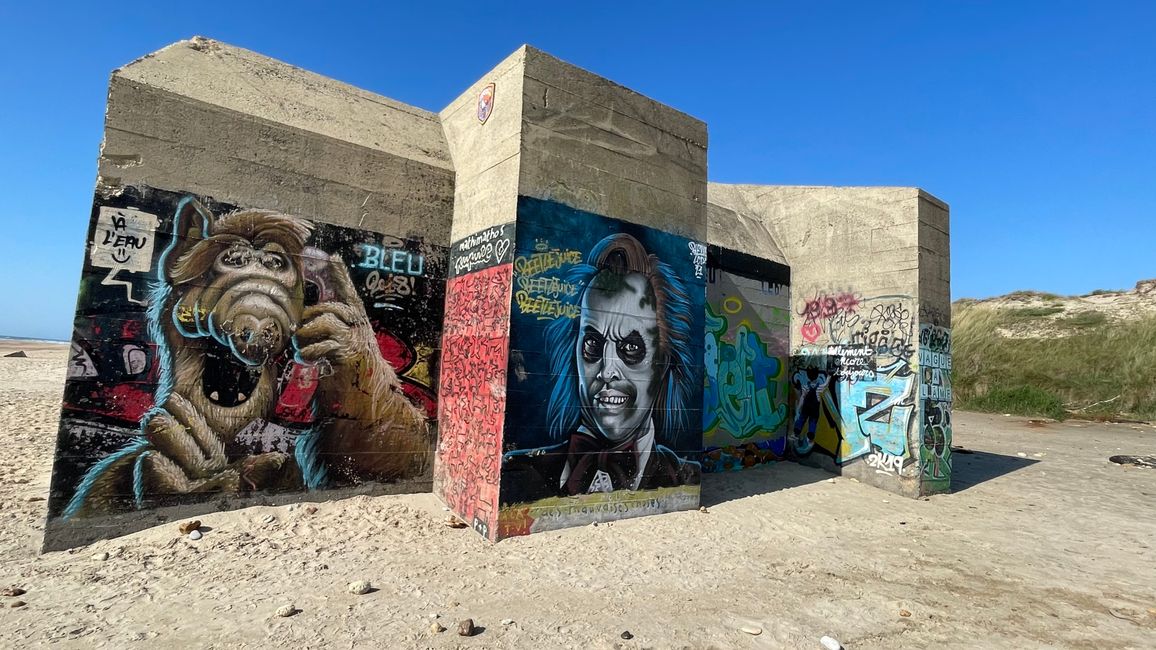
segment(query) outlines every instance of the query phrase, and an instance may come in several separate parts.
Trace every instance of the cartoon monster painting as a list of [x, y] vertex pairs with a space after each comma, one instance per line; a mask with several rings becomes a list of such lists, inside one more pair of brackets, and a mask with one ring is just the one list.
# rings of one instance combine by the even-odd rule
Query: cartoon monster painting
[[[152, 408], [141, 418], [139, 434], [88, 468], [61, 514], [66, 518], [179, 502], [202, 494], [321, 488], [367, 481], [393, 481], [425, 473], [432, 442], [426, 415], [406, 398], [396, 370], [383, 358], [370, 320], [343, 258], [307, 246], [314, 223], [271, 211], [242, 209], [217, 217], [191, 196], [177, 205], [171, 240], [158, 258], [147, 311], [148, 336], [156, 346], [160, 372]], [[240, 433], [255, 422], [271, 420], [293, 363], [316, 378], [310, 423], [285, 450], [257, 453], [236, 444]], [[126, 357], [127, 365], [141, 361]]]

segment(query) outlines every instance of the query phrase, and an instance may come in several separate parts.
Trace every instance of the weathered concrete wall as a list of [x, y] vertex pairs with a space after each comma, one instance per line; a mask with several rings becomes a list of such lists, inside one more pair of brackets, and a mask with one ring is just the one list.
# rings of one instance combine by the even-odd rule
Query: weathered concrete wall
[[951, 307], [950, 224], [949, 208], [945, 203], [922, 191], [918, 208], [919, 228], [918, 246], [919, 284], [919, 317], [922, 324], [951, 327]]
[[103, 185], [142, 185], [206, 195], [233, 205], [255, 205], [289, 214], [304, 215], [325, 222], [405, 237], [415, 233], [442, 247], [448, 244], [455, 181], [448, 148], [436, 115], [244, 50], [204, 38], [174, 44], [115, 71], [111, 80], [99, 172]]
[[[517, 50], [480, 79], [439, 113], [456, 174], [456, 185], [454, 198], [452, 240], [456, 242], [491, 227], [513, 222], [516, 210], [522, 131], [522, 104], [526, 47]], [[492, 104], [484, 120], [479, 118], [479, 100], [483, 91], [492, 84], [493, 88]]]
[[458, 174], [456, 193], [439, 400], [441, 429], [437, 452], [434, 489], [454, 513], [486, 538], [497, 539], [499, 471], [504, 429], [515, 228], [518, 195], [525, 47], [513, 53], [440, 113]]
[[[941, 310], [949, 293], [945, 205], [916, 188], [852, 188], [754, 186], [710, 184], [710, 202], [732, 212], [757, 219], [789, 263], [792, 273], [792, 384], [797, 393], [790, 452], [826, 468], [912, 497], [927, 492], [924, 475], [928, 463], [920, 369], [921, 310]], [[937, 485], [948, 485], [949, 462], [937, 463]], [[762, 234], [758, 225], [748, 229]]]
[[[707, 205], [708, 221], [708, 241], [710, 245], [752, 256], [753, 257], [787, 265], [787, 260], [775, 239], [767, 223], [755, 216], [724, 207], [710, 200]], [[718, 184], [711, 184], [710, 188], [716, 188]], [[715, 193], [720, 190], [712, 189]]]
[[952, 396], [951, 381], [952, 347], [951, 342], [950, 245], [949, 211], [947, 205], [927, 194], [921, 194], [919, 209], [919, 256], [920, 386], [922, 490], [924, 494], [947, 492], [951, 487]]
[[436, 115], [204, 38], [164, 48], [112, 74], [105, 129], [62, 414], [45, 547], [60, 548], [196, 512], [324, 494], [429, 489], [436, 422], [436, 378], [454, 182], [447, 145]]
[[523, 103], [523, 128], [520, 194], [555, 201], [584, 211], [655, 228], [699, 241], [706, 240], [706, 163], [707, 129], [703, 122], [599, 76], [563, 62], [534, 48], [527, 47]]

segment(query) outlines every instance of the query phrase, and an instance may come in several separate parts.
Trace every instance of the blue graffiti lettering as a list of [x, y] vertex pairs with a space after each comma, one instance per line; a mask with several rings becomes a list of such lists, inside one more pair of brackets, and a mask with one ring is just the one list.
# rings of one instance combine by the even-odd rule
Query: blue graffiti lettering
[[378, 269], [389, 273], [415, 276], [422, 276], [424, 271], [424, 256], [400, 249], [385, 249], [375, 245], [364, 244], [361, 246], [362, 260], [357, 266], [361, 268]]
[[788, 407], [785, 400], [786, 394], [779, 395], [778, 385], [783, 373], [783, 364], [779, 359], [768, 354], [766, 344], [743, 322], [733, 329], [734, 344], [724, 340], [730, 329], [726, 318], [718, 315], [707, 304], [706, 315], [707, 333], [705, 342], [706, 374], [704, 392], [704, 431], [709, 433], [719, 429], [738, 439], [749, 438], [759, 433], [766, 435], [776, 433], [788, 418]]
[[839, 462], [845, 462], [866, 454], [875, 448], [894, 456], [903, 456], [907, 450], [908, 433], [915, 407], [913, 387], [915, 382], [915, 375], [905, 370], [907, 362], [895, 361], [891, 365], [878, 369], [876, 381], [867, 380], [844, 384], [839, 387], [846, 392], [841, 396], [844, 446]]

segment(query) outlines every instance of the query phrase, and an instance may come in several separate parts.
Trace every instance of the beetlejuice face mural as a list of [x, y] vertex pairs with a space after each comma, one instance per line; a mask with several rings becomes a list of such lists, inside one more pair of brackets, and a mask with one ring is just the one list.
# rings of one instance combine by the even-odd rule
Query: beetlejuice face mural
[[[622, 223], [555, 204], [524, 198], [520, 199], [511, 326], [512, 362], [508, 392], [506, 439], [501, 488], [503, 505], [524, 504], [549, 498], [696, 486], [682, 497], [696, 500], [700, 469], [697, 459], [701, 450], [702, 336], [705, 279], [696, 276], [688, 240], [647, 228]], [[528, 519], [510, 518], [502, 536], [580, 523], [580, 519], [526, 524], [540, 505], [528, 508]], [[654, 501], [654, 511], [684, 507]], [[540, 389], [543, 374], [551, 386], [546, 398]]]
[[[689, 379], [689, 299], [681, 283], [630, 234], [616, 234], [601, 240], [589, 253], [586, 264], [572, 269], [570, 278], [586, 288], [581, 294], [579, 317], [555, 322], [546, 336], [555, 340], [573, 337], [576, 345], [555, 347], [554, 368], [565, 371], [564, 355], [573, 350], [575, 372], [556, 373], [554, 391], [547, 411], [558, 425], [573, 411], [571, 393], [576, 379], [579, 418], [578, 429], [570, 433], [570, 457], [563, 467], [558, 486], [566, 493], [645, 488], [657, 483], [677, 483], [682, 461], [676, 455], [650, 454], [655, 445], [655, 414], [686, 407], [687, 387], [679, 384]], [[663, 399], [664, 386], [669, 402]]]
[[[66, 387], [50, 515], [63, 520], [192, 501], [214, 493], [236, 494], [330, 487], [372, 481], [396, 481], [427, 475], [432, 441], [433, 389], [429, 377], [444, 293], [445, 250], [269, 211], [216, 206], [214, 211], [196, 198], [147, 188], [129, 188], [109, 202], [134, 204], [134, 209], [98, 204], [99, 225], [128, 223], [115, 214], [146, 215], [157, 231], [132, 235], [139, 240], [160, 238], [156, 260], [128, 261], [118, 254], [102, 265], [97, 245], [114, 238], [94, 227], [93, 249], [82, 284], [73, 347], [76, 367]], [[97, 341], [114, 333], [125, 339], [107, 352]]]
[[[637, 434], [651, 414], [660, 384], [658, 358], [666, 356], [660, 349], [659, 325], [656, 294], [647, 276], [634, 268], [645, 268], [646, 259], [637, 240], [624, 235], [606, 257], [598, 266], [605, 266], [593, 279], [583, 298], [579, 328], [580, 338], [576, 353], [581, 378], [579, 384], [583, 419], [607, 439], [618, 441]], [[635, 265], [627, 264], [627, 251], [635, 253]]]

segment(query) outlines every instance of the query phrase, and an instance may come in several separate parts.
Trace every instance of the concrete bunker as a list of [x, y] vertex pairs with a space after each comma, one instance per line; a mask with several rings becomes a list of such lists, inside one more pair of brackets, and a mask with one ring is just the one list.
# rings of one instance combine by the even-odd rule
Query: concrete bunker
[[707, 183], [705, 123], [528, 46], [518, 49], [437, 115], [199, 36], [170, 46], [113, 72], [53, 474], [45, 549], [59, 549], [212, 510], [368, 493], [434, 490], [460, 518], [490, 539], [618, 518], [697, 508], [702, 474], [787, 459], [811, 463], [912, 497], [950, 488], [950, 343], [948, 207], [919, 189], [750, 186]]

